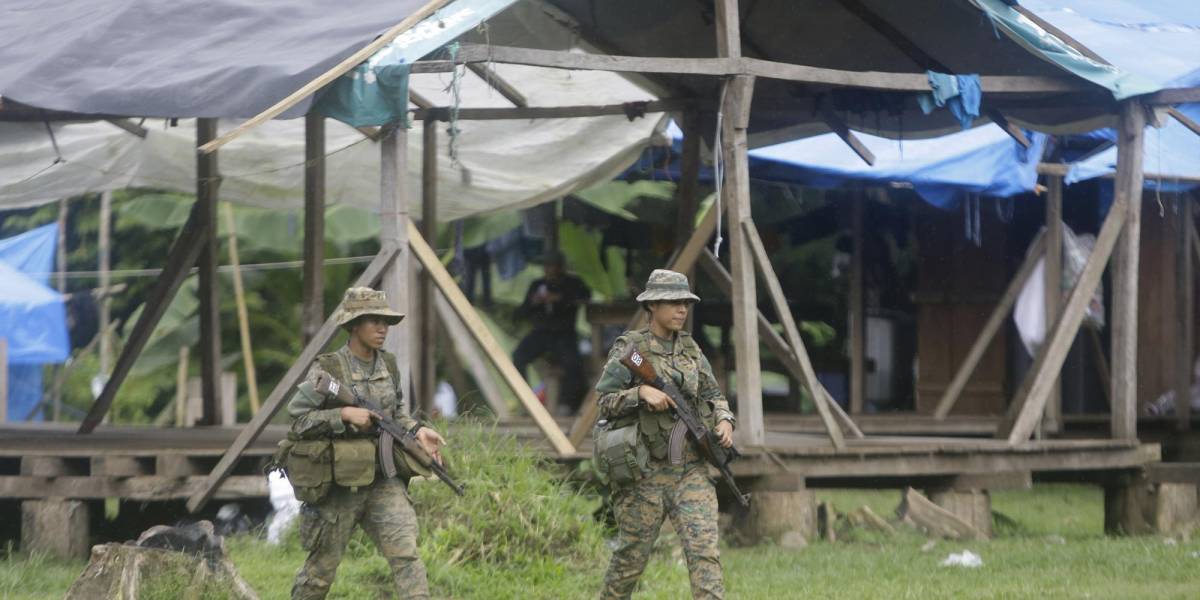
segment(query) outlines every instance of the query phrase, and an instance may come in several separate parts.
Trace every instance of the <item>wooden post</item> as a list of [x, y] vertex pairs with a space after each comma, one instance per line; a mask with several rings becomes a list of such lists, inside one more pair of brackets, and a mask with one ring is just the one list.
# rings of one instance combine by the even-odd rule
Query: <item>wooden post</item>
[[[251, 415], [258, 412], [260, 405], [257, 384], [257, 377], [252, 348], [245, 295], [240, 267], [240, 259], [238, 249], [236, 225], [233, 214], [232, 206], [228, 202], [225, 206], [224, 215], [229, 238], [229, 250], [233, 279], [241, 349], [250, 404]], [[222, 420], [231, 419], [232, 415], [222, 415]]]
[[[1045, 212], [1046, 226], [1046, 237], [1044, 275], [1045, 297], [1045, 317], [1046, 329], [1048, 332], [1058, 317], [1061, 300], [1062, 265], [1062, 209], [1063, 177], [1059, 175], [1050, 175], [1048, 181]], [[1047, 433], [1057, 433], [1061, 428], [1062, 411], [1061, 376], [1054, 382], [1042, 421], [1042, 430]]]
[[865, 402], [865, 320], [863, 278], [863, 216], [865, 199], [862, 190], [856, 190], [851, 200], [851, 221], [852, 253], [850, 271], [849, 310], [850, 372], [850, 414], [856, 415], [862, 414]]
[[575, 448], [534, 394], [525, 380], [475, 311], [453, 278], [441, 263], [434, 251], [410, 221], [409, 225], [409, 243], [418, 260], [433, 279], [438, 288], [506, 382], [516, 395], [556, 452], [563, 456], [575, 454]]
[[187, 388], [190, 353], [189, 347], [185, 345], [180, 347], [177, 369], [175, 402], [174, 411], [174, 423], [176, 428], [185, 426], [186, 422], [186, 412], [188, 395]]
[[320, 327], [324, 317], [323, 303], [324, 287], [323, 267], [324, 259], [325, 165], [325, 117], [319, 113], [310, 112], [305, 116], [304, 221], [305, 228], [303, 253], [302, 312], [301, 326], [303, 342], [307, 343]]
[[782, 288], [752, 220], [746, 220], [743, 224], [748, 242], [763, 277], [767, 284], [768, 293], [784, 330], [788, 345], [796, 356], [805, 356], [801, 362], [803, 375], [801, 381], [809, 393], [834, 447], [839, 450], [846, 448], [841, 429], [832, 416], [827, 397], [808, 359], [807, 353]]
[[[61, 199], [58, 204], [56, 252], [55, 258], [56, 264], [56, 289], [61, 293], [66, 293], [67, 249], [67, 229], [69, 214], [69, 208], [67, 199]], [[56, 374], [54, 386], [51, 392], [52, 396], [52, 419], [57, 422], [61, 419], [62, 397], [62, 382], [61, 373], [66, 365], [56, 365], [54, 369]]]
[[1138, 332], [1137, 325], [1140, 225], [1143, 178], [1143, 165], [1145, 114], [1143, 106], [1134, 99], [1121, 103], [1118, 121], [1118, 154], [1114, 188], [1114, 209], [1119, 206], [1127, 211], [1124, 227], [1115, 249], [1113, 271], [1113, 297], [1111, 354], [1112, 400], [1111, 424], [1113, 439], [1137, 439], [1137, 366]]
[[1176, 228], [1177, 238], [1176, 267], [1176, 329], [1178, 333], [1178, 346], [1175, 352], [1176, 360], [1175, 387], [1177, 430], [1184, 431], [1190, 430], [1191, 410], [1191, 388], [1192, 384], [1194, 351], [1193, 328], [1194, 289], [1192, 256], [1193, 212], [1193, 204], [1189, 194], [1181, 193], [1176, 196], [1178, 205]]
[[0, 337], [0, 423], [8, 422], [8, 372], [8, 343], [7, 338]]
[[[698, 192], [700, 164], [701, 138], [699, 114], [693, 110], [682, 112], [680, 124], [683, 136], [682, 145], [682, 154], [680, 158], [680, 177], [675, 195], [676, 208], [676, 232], [675, 249], [679, 250], [685, 246], [695, 227], [695, 220], [699, 205], [699, 196]], [[689, 332], [694, 330], [694, 311], [689, 311], [685, 327]], [[694, 269], [684, 272], [691, 282], [694, 278]], [[592, 352], [602, 352], [597, 347]]]
[[98, 262], [99, 276], [98, 286], [101, 300], [99, 308], [100, 362], [100, 370], [106, 378], [111, 371], [112, 346], [109, 328], [111, 304], [110, 292], [109, 288], [110, 284], [111, 251], [110, 247], [111, 229], [111, 192], [106, 192], [100, 194], [100, 205], [98, 241], [99, 258]]
[[1023, 263], [993, 310], [980, 334], [971, 347], [942, 396], [934, 412], [934, 419], [943, 421], [957, 401], [974, 371], [990, 345], [994, 337], [1004, 323], [1022, 288], [1033, 272], [1044, 251], [1045, 234], [1039, 234], [1030, 245]]
[[[425, 415], [432, 414], [434, 393], [437, 384], [436, 375], [436, 358], [437, 324], [434, 303], [434, 287], [430, 275], [426, 272], [419, 277], [419, 291], [420, 330], [418, 339], [423, 351], [417, 354], [417, 397], [414, 406], [419, 406]], [[423, 124], [422, 169], [422, 214], [421, 227], [422, 235], [428, 240], [436, 240], [437, 230], [437, 198], [438, 158], [437, 128], [441, 122], [427, 119]]]
[[[383, 273], [382, 287], [392, 308], [404, 315], [409, 312], [408, 289], [410, 262], [408, 244], [408, 230], [409, 220], [407, 190], [404, 180], [407, 175], [407, 129], [398, 125], [379, 142], [381, 153], [381, 206], [380, 210], [381, 228], [381, 246], [395, 246], [400, 254]], [[407, 397], [412, 398], [411, 375], [411, 324], [406, 319], [390, 329], [384, 347], [395, 355], [401, 378], [401, 388]], [[410, 401], [409, 408], [413, 410], [414, 406]]]
[[[199, 280], [198, 291], [200, 302], [200, 339], [199, 348], [201, 359], [202, 413], [201, 425], [212, 425], [217, 423], [221, 391], [221, 352], [219, 298], [219, 279], [217, 271], [219, 252], [217, 237], [217, 214], [219, 178], [216, 152], [208, 154], [198, 153], [196, 170], [197, 192], [196, 204], [200, 218], [205, 225], [203, 230], [202, 249], [198, 261]], [[202, 145], [214, 139], [217, 133], [217, 119], [197, 119], [197, 146]]]
[[[275, 414], [292, 395], [296, 387], [303, 379], [312, 363], [339, 330], [333, 317], [337, 310], [326, 320], [267, 398], [261, 410], [243, 427], [238, 436], [221, 457], [198, 491], [187, 500], [187, 509], [193, 513], [204, 507], [224, 480], [229, 476], [242, 453], [263, 431]], [[398, 250], [393, 246], [385, 245], [355, 282], [354, 287], [374, 285], [391, 262], [398, 258]]]

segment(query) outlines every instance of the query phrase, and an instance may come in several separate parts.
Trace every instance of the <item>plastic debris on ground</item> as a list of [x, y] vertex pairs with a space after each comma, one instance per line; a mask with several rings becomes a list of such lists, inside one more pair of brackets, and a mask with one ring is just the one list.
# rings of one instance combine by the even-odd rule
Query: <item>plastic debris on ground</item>
[[268, 543], [276, 545], [280, 543], [284, 534], [299, 514], [301, 503], [294, 495], [294, 491], [288, 480], [278, 471], [272, 471], [268, 476], [269, 497], [273, 510], [268, 519], [267, 536]]
[[968, 550], [958, 553], [952, 553], [940, 563], [940, 566], [954, 566], [972, 568], [982, 567], [983, 563], [980, 556]]

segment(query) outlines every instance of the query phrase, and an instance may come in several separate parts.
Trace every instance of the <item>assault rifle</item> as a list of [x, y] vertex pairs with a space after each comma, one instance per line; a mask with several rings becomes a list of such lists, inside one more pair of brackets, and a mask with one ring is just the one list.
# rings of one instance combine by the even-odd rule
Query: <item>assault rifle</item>
[[719, 435], [705, 426], [672, 380], [659, 377], [650, 361], [641, 355], [634, 346], [620, 361], [636, 378], [662, 391], [671, 399], [673, 408], [678, 421], [672, 430], [670, 438], [671, 458], [673, 463], [681, 460], [682, 444], [685, 435], [689, 435], [693, 439], [700, 454], [708, 463], [717, 468], [733, 492], [738, 502], [744, 507], [749, 507], [749, 496], [740, 491], [729, 468], [728, 464], [741, 455], [734, 447], [725, 448], [721, 445]]
[[345, 386], [332, 378], [322, 374], [313, 388], [320, 394], [335, 398], [341, 403], [366, 409], [374, 415], [377, 426], [401, 445], [402, 450], [422, 466], [430, 470], [459, 496], [465, 495], [463, 487], [452, 479], [442, 464], [435, 460], [424, 448], [416, 437], [416, 432], [421, 426], [406, 429], [385, 416], [381, 408], [358, 394], [352, 386]]

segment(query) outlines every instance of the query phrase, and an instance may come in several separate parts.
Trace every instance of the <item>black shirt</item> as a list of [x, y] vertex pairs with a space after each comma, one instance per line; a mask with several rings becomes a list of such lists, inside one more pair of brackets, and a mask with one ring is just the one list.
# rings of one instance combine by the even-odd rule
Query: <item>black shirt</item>
[[[545, 329], [559, 331], [573, 331], [578, 307], [590, 298], [590, 290], [579, 277], [571, 275], [563, 275], [552, 282], [543, 277], [532, 282], [518, 311], [520, 315], [532, 321], [535, 329]], [[556, 294], [560, 297], [555, 301], [547, 301], [535, 304], [534, 298], [543, 288], [547, 294]]]

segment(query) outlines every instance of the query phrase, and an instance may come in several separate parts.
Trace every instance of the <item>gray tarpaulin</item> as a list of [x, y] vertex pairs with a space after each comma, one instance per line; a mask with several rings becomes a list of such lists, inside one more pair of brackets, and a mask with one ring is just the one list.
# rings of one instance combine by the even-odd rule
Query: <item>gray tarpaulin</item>
[[[423, 5], [428, 0], [339, 0], [335, 2], [281, 0], [5, 0], [0, 6], [0, 96], [45, 109], [130, 116], [247, 118], [254, 116], [346, 58]], [[308, 98], [285, 113], [284, 118], [301, 116], [308, 110]]]

